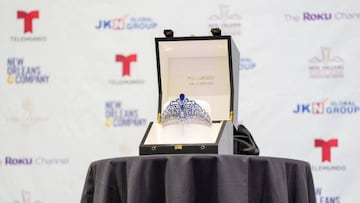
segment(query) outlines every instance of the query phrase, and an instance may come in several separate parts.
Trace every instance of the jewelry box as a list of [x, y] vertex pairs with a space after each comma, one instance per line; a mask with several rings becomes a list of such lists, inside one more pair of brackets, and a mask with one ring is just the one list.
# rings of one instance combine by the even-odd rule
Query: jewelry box
[[162, 38], [155, 38], [158, 80], [158, 110], [157, 121], [149, 123], [139, 148], [140, 155], [161, 154], [184, 154], [188, 153], [233, 154], [233, 136], [234, 126], [237, 126], [238, 106], [239, 69], [240, 53], [231, 36], [220, 36], [222, 35], [187, 37], [175, 37], [169, 35]]

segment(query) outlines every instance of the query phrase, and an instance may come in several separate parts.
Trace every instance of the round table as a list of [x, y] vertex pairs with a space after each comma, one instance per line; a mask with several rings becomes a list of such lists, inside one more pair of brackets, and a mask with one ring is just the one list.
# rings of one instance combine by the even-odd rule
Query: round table
[[298, 160], [281, 158], [243, 155], [210, 155], [186, 154], [184, 155], [152, 155], [116, 158], [95, 161], [90, 164], [85, 182], [81, 199], [81, 203], [204, 203], [316, 203], [313, 179], [309, 163]]

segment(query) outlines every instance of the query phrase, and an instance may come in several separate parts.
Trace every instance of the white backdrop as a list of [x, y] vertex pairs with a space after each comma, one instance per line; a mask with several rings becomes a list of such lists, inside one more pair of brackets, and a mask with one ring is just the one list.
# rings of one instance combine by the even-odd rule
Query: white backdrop
[[360, 187], [359, 164], [360, 96], [360, 62], [359, 58], [360, 42], [360, 9], [358, 0], [335, 1], [276, 1], [266, 2], [258, 0], [200, 1], [154, 1], [86, 0], [73, 1], [67, 0], [39, 1], [0, 0], [0, 192], [0, 203], [50, 203], [79, 202], [88, 166], [92, 161], [105, 158], [138, 155], [138, 146], [148, 123], [156, 120], [157, 104], [157, 84], [154, 37], [163, 37], [162, 29], [174, 29], [175, 36], [210, 35], [210, 27], [221, 27], [224, 34], [232, 35], [240, 51], [239, 122], [244, 123], [254, 136], [263, 156], [274, 156], [305, 160], [311, 164], [315, 183], [318, 203], [354, 203], [358, 198], [357, 192]]

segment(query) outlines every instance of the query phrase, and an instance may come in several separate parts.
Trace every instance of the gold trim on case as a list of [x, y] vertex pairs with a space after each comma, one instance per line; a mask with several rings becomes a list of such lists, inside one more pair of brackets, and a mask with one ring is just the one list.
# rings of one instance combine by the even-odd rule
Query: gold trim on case
[[233, 111], [230, 111], [230, 117], [229, 119], [232, 123], [233, 121]]
[[161, 113], [158, 113], [157, 122], [160, 123], [161, 123]]

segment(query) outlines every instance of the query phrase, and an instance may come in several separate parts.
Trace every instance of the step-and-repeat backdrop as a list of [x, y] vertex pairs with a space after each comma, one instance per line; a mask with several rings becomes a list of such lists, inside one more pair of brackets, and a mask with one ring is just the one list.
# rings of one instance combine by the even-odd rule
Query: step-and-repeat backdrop
[[0, 203], [50, 203], [79, 202], [88, 166], [92, 161], [108, 158], [138, 155], [138, 147], [149, 121], [156, 121], [157, 105], [157, 79], [154, 37], [163, 37], [163, 29], [174, 29], [175, 36], [210, 35], [211, 27], [220, 27], [225, 35], [232, 35], [240, 51], [239, 123], [243, 123], [253, 134], [261, 150], [261, 155], [307, 160], [311, 165], [316, 187], [317, 203], [352, 203], [357, 201], [360, 184], [359, 166], [360, 116], [360, 6], [358, 0], [334, 1], [263, 1], [259, 0], [197, 1], [165, 1], [77, 0], [34, 1], [0, 0]]

